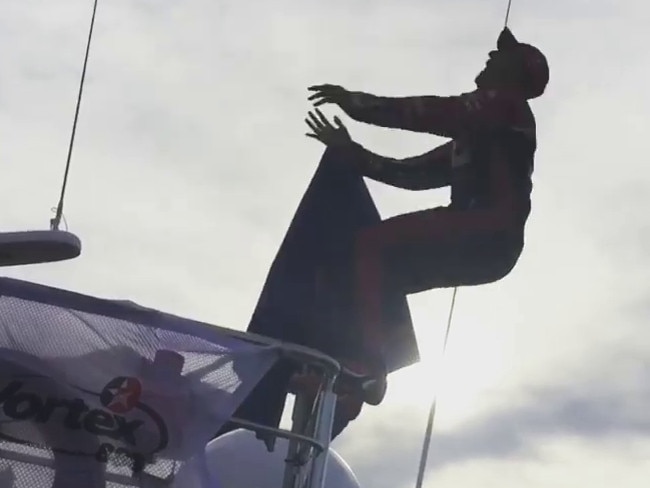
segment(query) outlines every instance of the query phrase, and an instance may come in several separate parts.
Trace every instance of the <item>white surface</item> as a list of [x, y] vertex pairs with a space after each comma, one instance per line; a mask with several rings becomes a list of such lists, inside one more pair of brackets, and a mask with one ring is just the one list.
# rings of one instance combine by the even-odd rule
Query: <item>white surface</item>
[[[284, 439], [278, 439], [274, 451], [270, 454], [262, 441], [256, 439], [254, 433], [240, 429], [224, 435], [210, 442], [206, 449], [208, 470], [216, 486], [220, 488], [281, 488], [283, 480], [288, 441]], [[325, 488], [360, 488], [360, 484], [345, 461], [334, 451], [330, 449], [330, 455], [327, 463]], [[187, 484], [182, 483], [185, 488], [194, 488]], [[183, 475], [179, 474], [178, 480], [183, 479]]]

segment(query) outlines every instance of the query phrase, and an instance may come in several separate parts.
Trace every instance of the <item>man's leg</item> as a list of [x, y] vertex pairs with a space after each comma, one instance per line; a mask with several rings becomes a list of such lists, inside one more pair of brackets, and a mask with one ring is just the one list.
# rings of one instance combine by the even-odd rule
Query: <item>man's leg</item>
[[391, 324], [383, 324], [382, 293], [388, 280], [397, 280], [400, 287], [407, 293], [415, 293], [435, 288], [472, 285], [493, 282], [508, 273], [514, 263], [509, 256], [514, 255], [509, 249], [510, 243], [501, 235], [507, 233], [507, 220], [494, 210], [457, 211], [446, 208], [438, 208], [398, 216], [362, 231], [357, 238], [355, 251], [356, 295], [365, 352], [364, 369], [352, 364], [346, 365], [361, 376], [370, 376], [375, 380], [366, 384], [366, 403], [379, 404], [385, 393], [385, 347], [391, 347], [385, 331]]
[[[356, 297], [362, 345], [367, 357], [349, 359], [337, 357], [346, 371], [338, 381], [340, 397], [337, 406], [333, 436], [337, 436], [349, 422], [358, 416], [364, 403], [379, 404], [383, 399], [386, 387], [385, 347], [393, 348], [400, 339], [395, 333], [395, 324], [385, 324], [382, 299], [384, 288], [390, 281], [408, 294], [436, 288], [486, 283], [497, 280], [511, 269], [517, 257], [517, 244], [511, 244], [513, 237], [502, 238], [504, 226], [498, 215], [485, 211], [463, 212], [440, 208], [398, 216], [366, 229], [358, 235], [355, 248]], [[308, 388], [308, 383], [297, 381], [296, 386], [301, 383], [303, 388]], [[316, 392], [317, 382], [309, 386]]]

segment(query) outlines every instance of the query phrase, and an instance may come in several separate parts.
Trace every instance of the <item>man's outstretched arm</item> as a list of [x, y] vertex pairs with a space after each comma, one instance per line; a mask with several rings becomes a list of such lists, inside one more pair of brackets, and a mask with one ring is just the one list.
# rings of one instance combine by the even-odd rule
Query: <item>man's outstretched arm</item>
[[366, 149], [357, 143], [351, 145], [351, 156], [361, 174], [371, 179], [399, 188], [411, 190], [424, 190], [444, 187], [450, 185], [451, 161], [454, 142], [450, 141], [426, 153], [416, 156], [399, 159], [378, 155]]
[[448, 142], [428, 152], [418, 156], [399, 159], [377, 155], [352, 140], [346, 128], [338, 117], [333, 117], [336, 127], [329, 122], [319, 109], [315, 109], [315, 113], [310, 112], [305, 120], [312, 132], [305, 135], [316, 139], [328, 146], [338, 146], [348, 153], [350, 158], [350, 164], [355, 164], [359, 172], [365, 176], [392, 186], [413, 190], [421, 190], [438, 188], [450, 185], [451, 173], [451, 167], [454, 145], [453, 141]]
[[327, 103], [336, 103], [352, 118], [358, 121], [389, 128], [395, 128], [419, 132], [431, 133], [439, 136], [453, 138], [463, 133], [503, 126], [507, 119], [511, 108], [511, 102], [504, 94], [494, 91], [480, 90], [456, 96], [447, 96], [383, 97], [361, 92], [352, 92], [336, 85], [319, 85], [308, 88], [316, 93], [308, 98], [317, 106]]

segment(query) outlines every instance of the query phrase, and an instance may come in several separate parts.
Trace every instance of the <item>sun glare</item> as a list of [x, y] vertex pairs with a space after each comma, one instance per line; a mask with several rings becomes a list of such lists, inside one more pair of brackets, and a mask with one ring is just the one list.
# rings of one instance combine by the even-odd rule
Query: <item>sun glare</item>
[[[505, 317], [505, 313], [486, 314], [484, 310], [490, 310], [491, 294], [474, 294], [466, 290], [459, 291], [450, 334], [445, 354], [442, 353], [452, 290], [437, 290], [408, 298], [421, 356], [420, 362], [390, 375], [387, 395], [382, 405], [388, 408], [404, 409], [417, 418], [425, 418], [433, 400], [437, 397], [436, 430], [451, 429], [466, 422], [500, 402], [503, 392], [516, 373], [512, 366], [515, 335], [512, 328], [513, 320]], [[283, 418], [283, 427], [289, 427], [293, 398], [289, 400]], [[505, 323], [494, 323], [499, 320]]]
[[400, 404], [427, 411], [433, 399], [437, 397], [440, 420], [444, 426], [451, 426], [466, 421], [487, 405], [497, 402], [499, 387], [511, 372], [508, 370], [512, 344], [512, 338], [504, 327], [498, 328], [485, 323], [466, 310], [456, 310], [446, 351], [442, 355], [450, 294], [429, 294], [410, 301], [421, 354], [421, 362], [391, 375], [386, 401], [395, 405]]

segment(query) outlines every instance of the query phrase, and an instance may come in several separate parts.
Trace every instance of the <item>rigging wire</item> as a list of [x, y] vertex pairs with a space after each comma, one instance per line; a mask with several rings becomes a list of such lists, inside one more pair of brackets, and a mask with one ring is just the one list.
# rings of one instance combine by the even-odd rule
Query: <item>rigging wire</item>
[[508, 3], [506, 11], [505, 19], [504, 23], [504, 27], [507, 27], [509, 18], [510, 10], [512, 2], [512, 0], [509, 0]]
[[[418, 474], [416, 485], [416, 488], [422, 488], [429, 450], [437, 404], [437, 398], [435, 395], [429, 411], [428, 420]], [[443, 356], [446, 350], [451, 327], [457, 292], [457, 287], [455, 287], [453, 292], [444, 340], [442, 352]]]
[[[416, 488], [422, 488], [428, 458], [428, 454], [431, 441], [435, 416], [437, 404], [437, 397], [435, 394], [430, 408], [425, 435], [416, 484]], [[455, 287], [453, 292], [447, 324], [443, 345], [442, 354], [444, 358], [450, 332], [457, 291], [457, 287]], [[504, 23], [504, 29], [508, 26], [509, 15], [511, 10], [512, 0], [508, 0]]]
[[94, 0], [93, 8], [86, 48], [80, 83], [71, 135], [68, 151], [63, 181], [59, 200], [55, 217], [50, 220], [51, 230], [58, 230], [63, 214], [63, 209], [65, 194], [67, 186], [71, 162], [72, 151], [73, 149], [83, 90], [89, 55], [90, 48], [94, 27], [96, 15], [98, 0]]

